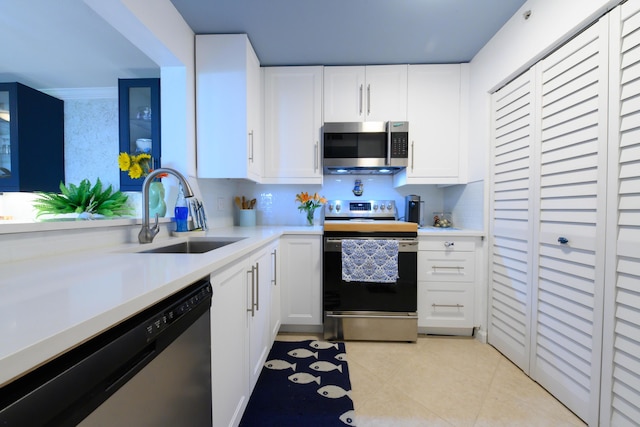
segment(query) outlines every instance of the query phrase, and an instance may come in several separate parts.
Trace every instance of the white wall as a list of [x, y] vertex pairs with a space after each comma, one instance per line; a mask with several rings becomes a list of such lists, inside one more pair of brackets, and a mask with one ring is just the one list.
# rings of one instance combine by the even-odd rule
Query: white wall
[[[491, 116], [490, 111], [490, 93], [494, 91], [527, 69], [586, 25], [618, 4], [621, 0], [528, 0], [522, 7], [484, 47], [473, 59], [470, 64], [470, 107], [469, 182], [485, 179], [487, 175]], [[527, 21], [523, 18], [523, 11], [531, 10], [531, 16]]]

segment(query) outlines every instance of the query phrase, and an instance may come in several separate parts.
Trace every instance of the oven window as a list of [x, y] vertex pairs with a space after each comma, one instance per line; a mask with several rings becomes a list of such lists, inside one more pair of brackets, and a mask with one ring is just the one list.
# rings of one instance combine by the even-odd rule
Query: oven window
[[335, 311], [376, 311], [399, 312], [417, 312], [417, 252], [400, 252], [398, 260], [399, 278], [395, 284], [386, 284], [355, 282], [343, 282], [342, 277], [341, 251], [329, 252], [325, 251], [323, 255], [324, 259], [323, 276], [323, 298], [324, 310]]

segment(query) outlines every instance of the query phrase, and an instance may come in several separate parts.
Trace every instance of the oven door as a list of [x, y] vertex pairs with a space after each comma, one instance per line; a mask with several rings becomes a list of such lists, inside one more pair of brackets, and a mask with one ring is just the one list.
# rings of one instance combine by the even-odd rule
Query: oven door
[[323, 282], [323, 298], [325, 311], [373, 311], [396, 312], [417, 312], [417, 239], [401, 240], [399, 244], [398, 263], [398, 279], [396, 283], [349, 282], [342, 280], [342, 253], [341, 244], [342, 238], [325, 237], [323, 260], [324, 269]]

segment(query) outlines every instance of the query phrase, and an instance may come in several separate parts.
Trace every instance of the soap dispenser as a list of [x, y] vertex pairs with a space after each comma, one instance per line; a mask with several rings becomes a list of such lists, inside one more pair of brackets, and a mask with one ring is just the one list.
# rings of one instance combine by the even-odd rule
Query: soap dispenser
[[182, 186], [180, 185], [177, 199], [175, 205], [174, 213], [176, 225], [176, 232], [188, 232], [188, 227], [187, 223], [188, 221], [189, 210]]

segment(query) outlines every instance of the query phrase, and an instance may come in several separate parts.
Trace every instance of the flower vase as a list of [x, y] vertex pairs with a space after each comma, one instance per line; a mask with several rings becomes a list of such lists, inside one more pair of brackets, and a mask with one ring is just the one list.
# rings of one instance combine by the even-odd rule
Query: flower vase
[[315, 209], [308, 209], [306, 212], [306, 225], [311, 226], [315, 225], [314, 224], [314, 217]]
[[163, 185], [161, 181], [154, 181], [150, 183], [149, 192], [149, 212], [150, 218], [155, 218], [156, 213], [160, 217], [164, 217], [166, 213], [166, 204], [164, 199], [165, 195], [165, 190]]

